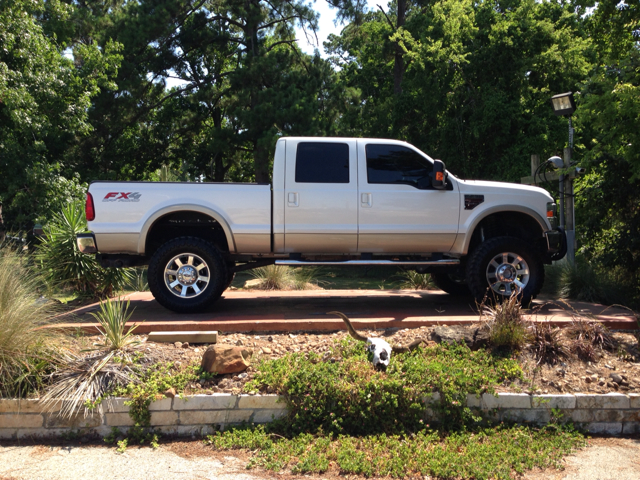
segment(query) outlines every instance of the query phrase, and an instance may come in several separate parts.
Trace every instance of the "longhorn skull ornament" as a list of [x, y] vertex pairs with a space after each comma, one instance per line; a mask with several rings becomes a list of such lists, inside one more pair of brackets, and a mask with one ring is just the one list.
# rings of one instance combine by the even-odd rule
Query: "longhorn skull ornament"
[[392, 352], [399, 353], [405, 353], [411, 351], [425, 340], [421, 338], [416, 340], [406, 346], [392, 346], [387, 342], [380, 338], [367, 338], [357, 333], [347, 316], [340, 312], [334, 311], [327, 313], [341, 317], [345, 323], [350, 336], [359, 341], [366, 342], [366, 347], [368, 351], [372, 353], [372, 363], [375, 369], [381, 371], [386, 371], [389, 364]]

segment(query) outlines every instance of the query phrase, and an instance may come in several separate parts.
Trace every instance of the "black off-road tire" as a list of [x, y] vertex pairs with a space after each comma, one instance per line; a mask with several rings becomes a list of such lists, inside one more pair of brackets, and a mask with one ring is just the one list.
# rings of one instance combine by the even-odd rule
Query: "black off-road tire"
[[500, 301], [511, 296], [505, 292], [498, 292], [491, 288], [488, 271], [492, 260], [499, 255], [506, 253], [512, 253], [520, 256], [528, 268], [529, 276], [524, 289], [519, 289], [518, 295], [520, 296], [523, 305], [527, 304], [539, 294], [543, 285], [545, 272], [541, 256], [532, 245], [516, 237], [497, 237], [488, 240], [476, 247], [469, 257], [467, 265], [467, 280], [470, 291], [478, 301], [482, 301], [485, 296]]
[[[203, 310], [220, 298], [230, 276], [224, 256], [218, 248], [204, 240], [196, 237], [179, 237], [168, 242], [157, 250], [150, 259], [148, 271], [148, 280], [149, 288], [157, 301], [167, 309], [180, 313], [191, 313]], [[170, 263], [176, 256], [192, 254], [200, 258], [206, 266], [204, 271], [208, 280], [206, 284], [197, 280], [196, 285], [202, 287], [197, 294], [192, 286], [186, 298], [180, 297], [176, 289], [171, 289], [165, 278], [165, 272], [168, 268]], [[180, 284], [174, 288], [183, 288]]]
[[440, 273], [430, 273], [431, 277], [434, 283], [438, 288], [451, 295], [456, 296], [471, 296], [471, 292], [465, 279], [462, 279], [457, 275], [439, 272]]

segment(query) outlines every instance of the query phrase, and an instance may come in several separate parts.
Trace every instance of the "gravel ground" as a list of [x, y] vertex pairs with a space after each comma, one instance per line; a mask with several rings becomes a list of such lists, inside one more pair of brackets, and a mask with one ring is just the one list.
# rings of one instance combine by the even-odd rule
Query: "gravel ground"
[[[21, 446], [17, 445], [0, 446], [0, 480], [71, 480], [95, 478], [103, 478], [117, 480], [148, 480], [174, 478], [184, 479], [259, 480], [267, 478], [316, 480], [329, 478], [337, 480], [346, 478], [331, 471], [321, 477], [308, 475], [300, 476], [246, 469], [247, 457], [238, 452], [238, 457], [225, 452], [215, 452], [197, 440], [178, 442], [162, 445], [156, 450], [146, 447], [131, 447], [123, 454], [117, 453], [113, 447], [95, 446], [57, 446], [39, 445]], [[564, 470], [534, 470], [525, 475], [524, 480], [638, 480], [640, 469], [640, 439], [597, 438], [590, 440], [590, 446], [566, 458]]]
[[128, 448], [126, 452], [121, 454], [116, 452], [115, 448], [91, 446], [12, 446], [0, 447], [0, 480], [72, 480], [102, 478], [113, 480], [148, 480], [174, 478], [186, 479], [255, 480], [261, 478], [248, 472], [245, 468], [246, 462], [232, 456], [207, 457], [203, 456], [192, 457], [180, 456], [164, 445], [155, 450], [148, 447]]

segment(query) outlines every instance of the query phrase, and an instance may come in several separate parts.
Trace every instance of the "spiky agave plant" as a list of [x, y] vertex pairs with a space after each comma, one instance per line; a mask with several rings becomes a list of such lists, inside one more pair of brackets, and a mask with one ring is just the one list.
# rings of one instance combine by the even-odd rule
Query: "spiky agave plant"
[[[102, 341], [94, 344], [95, 349], [85, 356], [68, 354], [63, 365], [54, 375], [54, 381], [41, 400], [52, 410], [59, 408], [60, 415], [69, 417], [74, 415], [83, 405], [85, 416], [88, 412], [87, 405], [94, 404], [117, 386], [124, 386], [132, 382], [138, 382], [142, 372], [132, 360], [133, 347], [141, 343], [132, 336], [137, 324], [126, 330], [126, 324], [134, 311], [129, 312], [130, 301], [124, 302], [119, 299], [101, 302], [99, 311], [92, 314], [101, 326]], [[147, 362], [152, 360], [147, 357]]]

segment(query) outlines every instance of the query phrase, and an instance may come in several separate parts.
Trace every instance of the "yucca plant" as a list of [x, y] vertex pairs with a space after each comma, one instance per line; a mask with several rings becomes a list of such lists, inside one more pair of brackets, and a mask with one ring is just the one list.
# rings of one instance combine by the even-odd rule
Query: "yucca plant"
[[85, 415], [88, 411], [86, 406], [94, 403], [116, 387], [139, 381], [141, 371], [134, 364], [132, 357], [132, 347], [140, 343], [132, 336], [136, 326], [135, 324], [126, 332], [126, 324], [133, 312], [129, 312], [130, 301], [124, 302], [120, 299], [100, 302], [100, 311], [92, 314], [101, 325], [102, 341], [94, 344], [95, 349], [87, 356], [69, 354], [65, 357], [64, 365], [55, 372], [53, 383], [42, 398], [43, 402], [52, 409], [59, 407], [60, 415], [69, 417], [75, 414], [81, 406], [85, 406]]
[[418, 290], [430, 290], [436, 288], [429, 274], [421, 274], [413, 270], [408, 270], [400, 273], [400, 275], [402, 278], [402, 282], [399, 287], [403, 289]]
[[52, 322], [57, 311], [54, 305], [38, 293], [41, 286], [38, 275], [30, 267], [24, 254], [4, 246], [0, 251], [0, 396], [19, 397], [24, 396], [42, 387], [46, 374], [50, 372], [58, 358], [61, 341], [60, 336], [54, 331], [43, 327]]
[[41, 268], [43, 276], [47, 284], [71, 288], [77, 291], [94, 296], [103, 297], [111, 296], [114, 291], [122, 290], [134, 277], [133, 269], [102, 268], [96, 261], [94, 256], [81, 253], [76, 245], [76, 234], [88, 231], [82, 203], [72, 202], [63, 207], [60, 213], [54, 214], [50, 222], [43, 228], [44, 236], [37, 248], [36, 257]]

